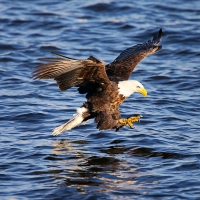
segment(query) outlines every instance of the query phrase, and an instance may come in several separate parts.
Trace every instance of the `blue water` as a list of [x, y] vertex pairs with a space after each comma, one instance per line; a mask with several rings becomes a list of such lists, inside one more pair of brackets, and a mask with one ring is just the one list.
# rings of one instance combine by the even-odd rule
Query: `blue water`
[[[0, 1], [0, 148], [0, 199], [18, 200], [31, 199], [82, 199], [86, 200], [103, 199], [200, 199], [200, 122], [200, 68], [199, 64], [200, 26], [200, 15], [199, 2], [194, 0], [140, 1], [83, 0], [65, 1], [48, 0], [44, 1], [1, 1]], [[162, 42], [163, 50], [146, 58], [136, 68], [131, 78], [140, 81], [148, 91], [148, 97], [145, 98], [138, 94], [134, 94], [120, 106], [123, 118], [136, 113], [144, 115], [140, 123], [135, 123], [135, 130], [124, 128], [118, 132], [110, 131], [98, 131], [92, 120], [86, 124], [56, 137], [51, 136], [52, 129], [70, 119], [77, 109], [85, 100], [84, 96], [77, 93], [75, 87], [63, 93], [59, 92], [55, 81], [33, 81], [31, 75], [34, 66], [40, 63], [36, 58], [43, 57], [51, 57], [51, 51], [77, 58], [86, 58], [91, 55], [103, 60], [108, 63], [114, 60], [122, 50], [133, 45], [149, 40], [161, 27], [164, 31]]]

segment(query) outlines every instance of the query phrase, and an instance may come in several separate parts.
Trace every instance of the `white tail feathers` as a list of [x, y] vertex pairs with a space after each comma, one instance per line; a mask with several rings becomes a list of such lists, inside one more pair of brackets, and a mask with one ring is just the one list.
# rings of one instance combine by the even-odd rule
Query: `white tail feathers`
[[87, 108], [83, 107], [77, 109], [77, 113], [75, 114], [73, 118], [64, 124], [54, 129], [52, 135], [55, 136], [56, 136], [67, 131], [68, 130], [69, 130], [79, 125], [83, 122], [84, 119], [83, 114], [87, 112], [88, 110]]

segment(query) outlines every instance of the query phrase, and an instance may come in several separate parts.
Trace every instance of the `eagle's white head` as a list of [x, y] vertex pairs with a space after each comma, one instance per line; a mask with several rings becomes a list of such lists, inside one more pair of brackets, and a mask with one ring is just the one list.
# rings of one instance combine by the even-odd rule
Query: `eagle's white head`
[[118, 88], [119, 94], [121, 94], [127, 98], [128, 97], [132, 94], [132, 93], [137, 92], [141, 93], [143, 96], [147, 96], [147, 92], [143, 85], [138, 81], [134, 80], [129, 80], [125, 81], [120, 81], [118, 84]]

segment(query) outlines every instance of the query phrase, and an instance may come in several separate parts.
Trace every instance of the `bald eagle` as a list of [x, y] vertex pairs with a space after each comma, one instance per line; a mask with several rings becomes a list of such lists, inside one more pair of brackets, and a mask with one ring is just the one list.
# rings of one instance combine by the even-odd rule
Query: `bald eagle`
[[74, 59], [51, 52], [57, 57], [53, 58], [40, 58], [39, 60], [47, 61], [48, 63], [36, 66], [33, 75], [33, 79], [55, 79], [59, 87], [60, 91], [64, 91], [72, 87], [78, 87], [79, 94], [86, 94], [87, 101], [79, 108], [73, 118], [64, 124], [54, 129], [53, 134], [55, 136], [71, 129], [92, 118], [93, 118], [99, 130], [114, 129], [117, 131], [124, 126], [128, 126], [133, 127], [133, 122], [137, 122], [141, 116], [136, 115], [125, 119], [121, 119], [119, 107], [133, 92], [138, 92], [146, 96], [147, 92], [143, 85], [139, 82], [135, 80], [128, 80], [134, 69], [139, 62], [146, 57], [162, 49], [162, 46], [158, 46], [161, 40], [162, 32], [161, 28], [155, 35], [152, 40], [150, 40], [142, 44], [138, 44], [125, 50], [112, 62], [106, 65], [103, 61], [91, 56], [86, 59]]

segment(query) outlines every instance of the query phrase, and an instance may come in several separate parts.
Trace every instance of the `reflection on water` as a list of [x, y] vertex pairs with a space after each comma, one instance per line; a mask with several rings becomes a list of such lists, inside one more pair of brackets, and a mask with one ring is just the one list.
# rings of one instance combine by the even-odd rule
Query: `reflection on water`
[[[134, 185], [135, 181], [136, 173], [135, 175], [136, 168], [130, 167], [128, 163], [123, 159], [119, 159], [114, 156], [116, 155], [110, 156], [109, 150], [101, 150], [105, 154], [101, 156], [90, 155], [93, 154], [92, 152], [87, 152], [87, 149], [82, 146], [73, 145], [78, 143], [86, 145], [88, 143], [85, 141], [80, 141], [72, 142], [68, 139], [64, 140], [61, 140], [53, 143], [54, 149], [51, 153], [57, 156], [62, 155], [66, 155], [66, 161], [63, 157], [63, 161], [57, 161], [56, 165], [61, 166], [61, 163], [65, 163], [64, 168], [65, 168], [64, 177], [62, 171], [62, 178], [67, 188], [68, 187], [75, 187], [79, 190], [84, 191], [88, 186], [92, 187], [97, 192], [106, 192], [110, 190], [115, 189], [122, 184], [127, 184], [127, 188], [135, 188], [139, 187]], [[117, 153], [123, 154], [123, 150], [119, 147], [114, 147]], [[55, 176], [60, 179], [59, 173]], [[112, 149], [113, 147], [109, 148]], [[115, 152], [110, 153], [112, 154]]]
[[[73, 187], [80, 191], [85, 191], [88, 187], [92, 187], [89, 189], [98, 192], [107, 192], [122, 186], [128, 189], [134, 189], [143, 188], [144, 182], [139, 185], [137, 181], [139, 177], [143, 176], [147, 176], [148, 172], [143, 172], [138, 169], [137, 163], [129, 163], [126, 159], [127, 155], [129, 158], [134, 156], [147, 157], [160, 157], [164, 159], [176, 158], [180, 158], [181, 156], [173, 153], [161, 152], [156, 152], [152, 149], [143, 147], [136, 146], [132, 146], [127, 148], [125, 146], [116, 144], [114, 143], [120, 143], [120, 140], [111, 142], [110, 146], [105, 148], [101, 147], [96, 148], [100, 153], [95, 154], [94, 152], [89, 152], [87, 149], [88, 141], [81, 140], [79, 141], [70, 141], [70, 139], [62, 139], [52, 143], [54, 148], [51, 152], [54, 159], [55, 168], [61, 168], [63, 170], [53, 171], [55, 178], [63, 181], [62, 188], [65, 184], [65, 187]], [[121, 155], [125, 155], [125, 157], [121, 157]]]

